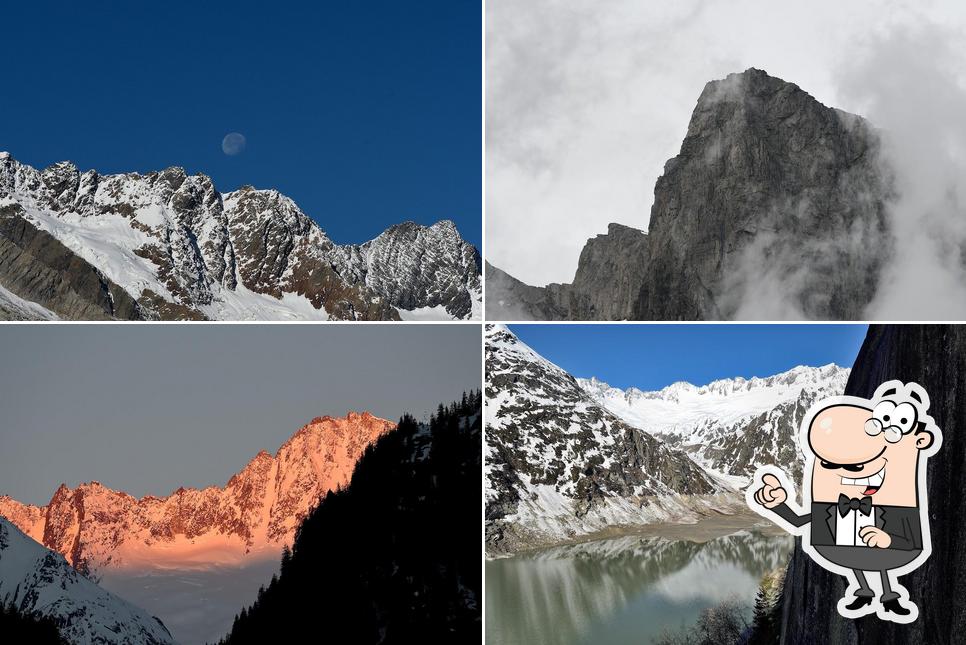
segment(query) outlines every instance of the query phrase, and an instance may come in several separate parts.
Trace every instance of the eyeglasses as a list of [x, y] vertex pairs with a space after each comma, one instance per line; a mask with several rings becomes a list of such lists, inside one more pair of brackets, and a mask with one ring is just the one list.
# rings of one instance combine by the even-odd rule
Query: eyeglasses
[[884, 433], [884, 437], [887, 442], [893, 444], [901, 440], [903, 433], [897, 426], [891, 425], [883, 428], [883, 424], [877, 419], [871, 418], [866, 421], [864, 428], [866, 433], [870, 436], [875, 436]]

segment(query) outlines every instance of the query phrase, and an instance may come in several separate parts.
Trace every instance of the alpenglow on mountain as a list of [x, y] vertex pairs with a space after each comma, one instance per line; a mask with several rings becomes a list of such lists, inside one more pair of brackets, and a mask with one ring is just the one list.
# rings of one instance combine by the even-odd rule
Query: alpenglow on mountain
[[707, 84], [699, 98], [678, 155], [668, 161], [654, 188], [654, 199], [646, 232], [616, 223], [585, 244], [572, 283], [528, 286], [496, 267], [487, 266], [487, 318], [495, 320], [646, 320], [819, 319], [859, 320], [876, 293], [883, 262], [893, 244], [885, 209], [893, 195], [892, 174], [882, 157], [880, 136], [865, 119], [824, 105], [798, 87], [754, 68]]
[[174, 568], [201, 563], [232, 566], [251, 558], [277, 559], [285, 545], [291, 544], [299, 524], [325, 493], [346, 485], [361, 454], [374, 441], [394, 428], [395, 424], [366, 413], [350, 413], [344, 418], [318, 417], [298, 431], [272, 455], [263, 450], [222, 487], [212, 486], [201, 490], [181, 487], [165, 498], [150, 496], [138, 498], [91, 481], [72, 489], [61, 484], [47, 505], [39, 508], [0, 495], [0, 514], [36, 541], [62, 555], [77, 570], [95, 576], [109, 568]]
[[767, 378], [723, 379], [701, 387], [679, 382], [656, 392], [615, 389], [596, 379], [578, 379], [539, 355], [503, 326], [488, 326], [486, 337], [486, 540], [489, 553], [502, 553], [539, 545], [549, 545], [621, 526], [636, 526], [665, 521], [687, 521], [744, 508], [742, 490], [758, 465], [777, 464], [800, 480], [803, 460], [798, 447], [798, 428], [808, 408], [820, 398], [843, 393], [849, 370], [835, 366], [799, 367]]
[[453, 222], [445, 220], [428, 227], [409, 222], [397, 224], [365, 244], [338, 245], [290, 199], [274, 190], [258, 190], [249, 186], [221, 194], [205, 174], [190, 175], [176, 166], [159, 172], [102, 175], [93, 170], [82, 172], [70, 162], [59, 162], [40, 171], [16, 161], [9, 153], [0, 152], [0, 319], [235, 320], [312, 319], [321, 320], [480, 319], [482, 307], [479, 253], [461, 238]]

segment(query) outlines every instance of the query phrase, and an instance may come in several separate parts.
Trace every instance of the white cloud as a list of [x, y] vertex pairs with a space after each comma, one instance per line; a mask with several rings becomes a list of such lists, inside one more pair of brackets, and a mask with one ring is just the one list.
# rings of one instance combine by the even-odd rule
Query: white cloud
[[886, 254], [885, 266], [875, 298], [866, 315], [871, 319], [966, 319], [966, 116], [966, 39], [963, 32], [946, 25], [924, 24], [897, 28], [885, 36], [871, 39], [841, 74], [840, 93], [861, 106], [863, 113], [883, 131], [885, 162], [894, 169], [898, 199], [886, 209], [895, 239], [894, 250]]
[[[862, 75], [849, 72], [900, 26], [938, 23], [945, 32], [966, 23], [966, 2], [777, 2], [764, 0], [659, 2], [561, 0], [487, 1], [487, 167], [487, 259], [530, 285], [571, 281], [583, 243], [613, 222], [646, 229], [655, 182], [667, 160], [677, 153], [695, 102], [706, 82], [753, 66], [795, 83], [826, 104], [875, 117], [876, 92], [865, 92]], [[902, 55], [929, 64], [931, 52], [905, 48]]]

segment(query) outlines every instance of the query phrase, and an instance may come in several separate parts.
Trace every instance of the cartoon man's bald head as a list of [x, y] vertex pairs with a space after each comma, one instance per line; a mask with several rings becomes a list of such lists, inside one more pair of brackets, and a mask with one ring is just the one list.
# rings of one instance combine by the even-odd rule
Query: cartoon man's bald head
[[868, 406], [857, 404], [833, 404], [814, 415], [807, 433], [807, 445], [802, 447], [814, 455], [812, 476], [812, 500], [834, 503], [842, 493], [849, 497], [871, 496], [877, 505], [905, 506], [912, 507], [918, 504], [917, 476], [921, 454], [934, 446], [937, 436], [930, 430], [931, 418], [927, 416], [928, 400], [924, 393], [913, 389], [906, 390], [893, 386], [877, 391]]

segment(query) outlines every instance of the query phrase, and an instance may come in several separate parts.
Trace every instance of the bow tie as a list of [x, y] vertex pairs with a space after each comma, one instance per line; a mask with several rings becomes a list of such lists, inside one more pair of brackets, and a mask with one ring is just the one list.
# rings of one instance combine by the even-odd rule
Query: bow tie
[[861, 498], [851, 498], [843, 494], [840, 494], [837, 505], [839, 514], [843, 517], [853, 510], [858, 510], [865, 515], [870, 515], [872, 507], [872, 499], [869, 495]]

